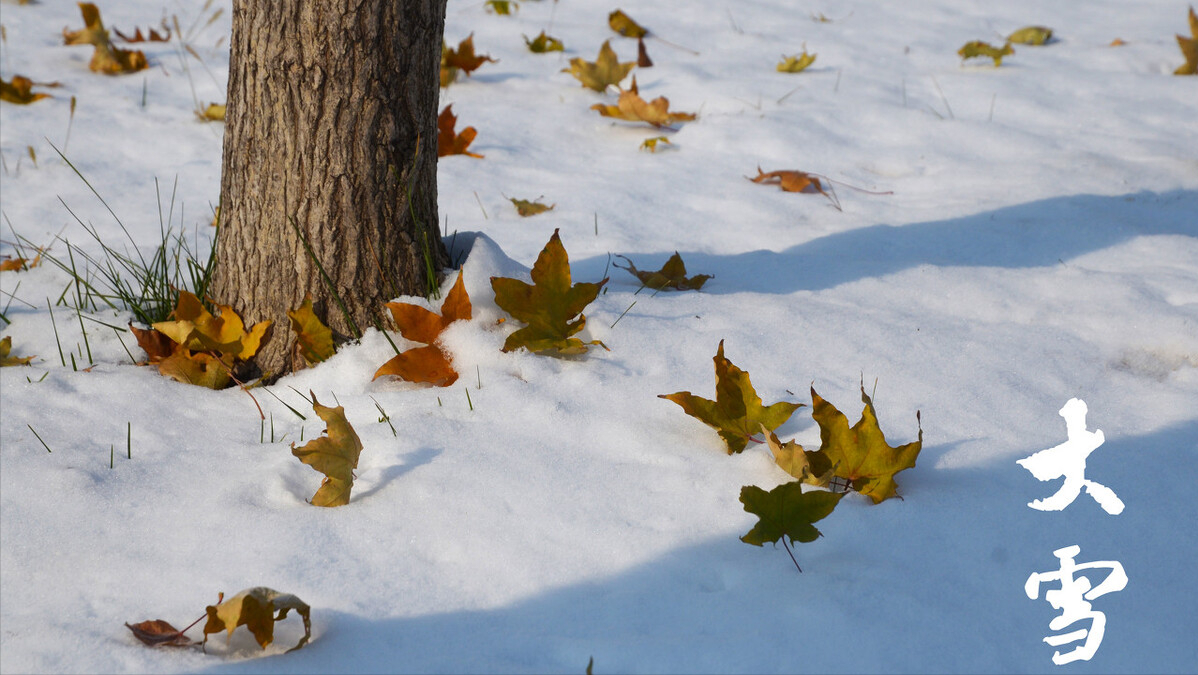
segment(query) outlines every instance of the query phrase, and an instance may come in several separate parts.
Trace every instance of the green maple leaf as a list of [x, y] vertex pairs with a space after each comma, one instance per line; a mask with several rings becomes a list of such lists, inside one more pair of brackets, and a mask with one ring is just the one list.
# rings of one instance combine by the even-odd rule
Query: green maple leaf
[[620, 269], [625, 269], [638, 278], [645, 287], [657, 290], [668, 288], [679, 290], [699, 290], [712, 275], [696, 275], [692, 277], [686, 277], [686, 267], [679, 253], [675, 252], [668, 260], [659, 271], [652, 272], [638, 270], [629, 258], [621, 255], [616, 256], [628, 261], [628, 267], [615, 266]]
[[562, 72], [568, 72], [575, 76], [584, 86], [599, 92], [605, 92], [609, 85], [617, 84], [624, 79], [637, 63], [633, 62], [620, 63], [608, 40], [601, 46], [596, 62], [587, 62], [580, 57], [571, 59], [569, 68], [563, 69]]
[[580, 312], [595, 299], [608, 278], [598, 283], [572, 283], [568, 257], [555, 228], [554, 234], [540, 253], [531, 271], [532, 284], [505, 277], [492, 277], [491, 282], [497, 305], [513, 317], [527, 325], [508, 336], [503, 347], [505, 353], [523, 347], [532, 352], [555, 351], [562, 354], [577, 354], [587, 352], [588, 345], [595, 344], [607, 348], [599, 340], [585, 342], [574, 336], [585, 327], [586, 317]]
[[861, 394], [865, 406], [860, 420], [850, 429], [847, 419], [842, 413], [811, 389], [813, 403], [812, 416], [820, 428], [821, 450], [834, 465], [834, 476], [849, 480], [854, 490], [871, 498], [875, 504], [897, 495], [894, 474], [914, 466], [922, 445], [922, 427], [917, 441], [896, 447], [889, 446], [878, 424], [876, 413], [871, 400], [862, 387]]
[[765, 542], [777, 543], [784, 535], [792, 542], [809, 543], [823, 535], [812, 523], [821, 520], [832, 512], [844, 494], [820, 490], [804, 492], [800, 482], [787, 482], [768, 492], [756, 486], [742, 486], [740, 497], [745, 511], [758, 516], [760, 521], [740, 540], [752, 545], [763, 546]]
[[716, 401], [696, 396], [686, 391], [658, 396], [679, 404], [686, 413], [715, 428], [728, 447], [728, 455], [743, 451], [749, 438], [763, 427], [771, 431], [782, 425], [802, 404], [798, 403], [780, 402], [765, 407], [754, 389], [748, 374], [725, 358], [722, 339], [714, 358], [716, 381]]

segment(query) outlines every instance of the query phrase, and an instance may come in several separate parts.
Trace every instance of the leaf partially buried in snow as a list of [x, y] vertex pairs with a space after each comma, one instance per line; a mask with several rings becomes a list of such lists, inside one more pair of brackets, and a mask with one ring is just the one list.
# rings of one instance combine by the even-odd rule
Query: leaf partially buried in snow
[[823, 534], [812, 524], [828, 516], [835, 508], [844, 494], [820, 490], [803, 491], [801, 482], [787, 482], [768, 492], [756, 486], [743, 486], [739, 497], [745, 511], [758, 516], [760, 521], [740, 539], [751, 545], [762, 546], [767, 542], [776, 543], [785, 535], [791, 542], [810, 543]]
[[1179, 34], [1176, 35], [1177, 42], [1186, 62], [1175, 70], [1174, 75], [1198, 75], [1198, 18], [1193, 7], [1190, 7], [1188, 17], [1191, 37], [1187, 38]]
[[1027, 26], [1011, 33], [1006, 39], [1008, 43], [1014, 43], [1035, 46], [1041, 46], [1046, 44], [1052, 39], [1053, 31], [1051, 28], [1043, 26]]
[[0, 367], [28, 365], [33, 357], [22, 357], [10, 356], [12, 345], [12, 340], [11, 336], [6, 336], [0, 340]]
[[452, 104], [448, 104], [441, 112], [438, 118], [438, 157], [460, 154], [482, 159], [484, 155], [469, 152], [468, 148], [477, 135], [477, 130], [473, 127], [467, 127], [459, 133], [455, 132], [457, 118], [452, 111]]
[[111, 45], [109, 33], [104, 27], [99, 11], [93, 3], [81, 2], [79, 6], [86, 27], [76, 31], [63, 30], [64, 43], [68, 45], [93, 45], [94, 51], [89, 67], [93, 71], [111, 75], [134, 72], [147, 68], [148, 64], [144, 52], [119, 49]]
[[459, 376], [452, 366], [451, 360], [439, 344], [440, 335], [447, 326], [458, 320], [469, 320], [472, 315], [472, 306], [464, 285], [463, 274], [459, 273], [458, 277], [442, 305], [440, 315], [421, 306], [409, 303], [390, 302], [386, 305], [391, 312], [394, 322], [405, 339], [423, 343], [427, 346], [410, 349], [396, 355], [377, 370], [373, 380], [388, 374], [408, 381], [445, 386], [453, 384]]
[[778, 402], [769, 406], [765, 406], [753, 387], [748, 373], [731, 363], [724, 355], [723, 339], [714, 358], [716, 385], [716, 401], [702, 398], [685, 391], [658, 396], [680, 405], [686, 413], [715, 428], [726, 444], [729, 455], [743, 451], [750, 437], [759, 432], [762, 427], [772, 431], [782, 425], [803, 403]]
[[783, 56], [781, 61], [777, 64], [776, 69], [778, 72], [789, 73], [798, 73], [803, 71], [816, 61], [817, 55], [813, 53], [809, 54], [804, 48], [803, 54], [788, 56]]
[[331, 329], [324, 324], [316, 315], [313, 309], [312, 299], [308, 295], [299, 308], [287, 312], [290, 322], [292, 331], [296, 334], [297, 340], [296, 346], [305, 360], [309, 363], [317, 363], [325, 361], [334, 354], [335, 348]]
[[532, 352], [556, 352], [562, 354], [578, 354], [586, 352], [589, 345], [605, 346], [598, 340], [587, 343], [573, 336], [585, 328], [586, 318], [581, 312], [598, 294], [601, 287], [607, 282], [606, 278], [598, 283], [572, 283], [568, 257], [556, 229], [554, 234], [540, 253], [531, 271], [532, 284], [512, 278], [492, 277], [491, 282], [497, 305], [513, 317], [527, 324], [507, 337], [502, 351], [509, 352], [523, 347]]
[[219, 318], [209, 313], [195, 295], [186, 291], [180, 291], [177, 305], [173, 313], [174, 321], [154, 322], [153, 327], [188, 349], [195, 351], [207, 351], [218, 355], [230, 365], [234, 359], [247, 360], [256, 354], [271, 324], [270, 320], [260, 322], [247, 332], [241, 317], [228, 305], [215, 305], [220, 311]]
[[682, 290], [699, 290], [712, 275], [696, 275], [688, 278], [686, 267], [679, 253], [675, 252], [659, 271], [644, 271], [638, 270], [630, 259], [622, 255], [615, 256], [628, 261], [628, 266], [624, 267], [614, 264], [617, 268], [626, 270], [639, 279], [645, 287], [655, 290], [667, 289]]
[[14, 75], [9, 83], [0, 79], [0, 100], [13, 103], [26, 105], [45, 98], [51, 98], [50, 94], [40, 92], [32, 93], [32, 87], [39, 84], [26, 77]]
[[222, 389], [229, 385], [231, 378], [230, 368], [217, 358], [206, 352], [195, 352], [180, 346], [169, 356], [157, 362], [157, 368], [162, 375], [185, 384], [190, 384], [216, 390]]
[[868, 497], [876, 504], [886, 499], [897, 496], [897, 485], [894, 479], [895, 474], [909, 468], [913, 468], [922, 446], [922, 427], [919, 431], [918, 440], [898, 447], [889, 446], [879, 426], [873, 403], [862, 387], [861, 396], [865, 406], [860, 420], [851, 429], [845, 416], [811, 389], [813, 403], [812, 416], [820, 427], [821, 451], [834, 464], [834, 475], [849, 480], [854, 490]]
[[556, 51], [564, 51], [564, 45], [560, 39], [550, 36], [543, 30], [537, 37], [531, 40], [524, 35], [524, 39], [529, 50], [534, 53], [544, 53]]
[[319, 404], [312, 394], [314, 412], [326, 423], [325, 434], [297, 448], [293, 442], [290, 450], [300, 461], [326, 476], [310, 503], [316, 506], [332, 507], [348, 504], [354, 478], [353, 471], [357, 466], [362, 446], [358, 436], [346, 419], [343, 407], [330, 408]]
[[294, 610], [302, 619], [305, 633], [296, 646], [287, 651], [294, 651], [306, 645], [311, 636], [310, 607], [295, 595], [282, 593], [266, 587], [256, 587], [242, 591], [231, 598], [216, 605], [207, 607], [207, 621], [203, 629], [205, 644], [209, 634], [224, 631], [230, 636], [238, 626], [245, 625], [261, 647], [265, 648], [273, 642], [274, 623], [285, 619], [290, 611]]
[[958, 55], [963, 59], [978, 58], [992, 58], [995, 67], [1001, 66], [1003, 57], [1014, 54], [1014, 50], [1009, 43], [1005, 43], [1002, 48], [997, 48], [983, 41], [972, 41], [962, 46], [958, 51]]
[[635, 62], [619, 62], [615, 53], [610, 45], [610, 41], [605, 41], [601, 47], [596, 62], [587, 62], [580, 57], [571, 59], [569, 68], [565, 69], [561, 72], [569, 72], [581, 82], [583, 86], [602, 93], [611, 85], [616, 85], [623, 80], [635, 66]]
[[540, 198], [534, 201], [513, 198], [509, 198], [517, 210], [518, 214], [523, 217], [527, 217], [540, 214], [553, 209], [555, 204], [547, 205], [539, 201]]
[[668, 99], [661, 96], [648, 103], [640, 97], [635, 75], [629, 90], [621, 91], [617, 105], [595, 104], [590, 108], [597, 111], [603, 116], [636, 122], [645, 122], [655, 127], [662, 128], [679, 122], [695, 120], [696, 115], [692, 113], [670, 112]]

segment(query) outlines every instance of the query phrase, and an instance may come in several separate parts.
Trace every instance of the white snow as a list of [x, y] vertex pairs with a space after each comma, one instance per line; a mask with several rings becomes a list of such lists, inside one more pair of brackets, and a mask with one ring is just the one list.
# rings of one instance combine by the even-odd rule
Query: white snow
[[[92, 369], [76, 313], [56, 299], [75, 297], [67, 276], [50, 264], [0, 275], [0, 300], [15, 355], [36, 355], [31, 367], [0, 370], [0, 671], [15, 672], [582, 672], [593, 656], [595, 672], [1045, 672], [1057, 670], [1045, 638], [1056, 609], [1023, 594], [1028, 575], [1055, 569], [1054, 549], [1080, 544], [1079, 562], [1118, 560], [1127, 569], [1128, 588], [1092, 601], [1108, 622], [1097, 655], [1060, 672], [1186, 672], [1195, 668], [1198, 438], [1198, 78], [1171, 75], [1182, 59], [1173, 34], [1187, 31], [1185, 2], [989, 3], [944, 0], [812, 2], [522, 2], [515, 16], [491, 15], [480, 0], [451, 0], [445, 34], [451, 46], [473, 32], [477, 51], [498, 58], [442, 92], [486, 159], [441, 158], [438, 203], [476, 313], [444, 334], [462, 379], [445, 389], [370, 378], [393, 351], [376, 330], [320, 366], [284, 378], [269, 391], [308, 416], [302, 422], [264, 389], [253, 390], [267, 423], [243, 391], [190, 388], [133, 365], [113, 330], [85, 319]], [[201, 62], [174, 42], [145, 44], [149, 70], [112, 78], [88, 72], [89, 48], [61, 46], [61, 28], [82, 26], [73, 1], [3, 4], [2, 74], [63, 83], [48, 101], [0, 107], [4, 255], [17, 235], [65, 257], [63, 238], [96, 256], [100, 249], [62, 203], [118, 248], [128, 242], [114, 218], [50, 145], [58, 146], [115, 211], [144, 255], [160, 243], [160, 217], [206, 251], [219, 189], [222, 125], [197, 121], [194, 108], [225, 99], [231, 2], [101, 1], [105, 24], [128, 31], [176, 14]], [[760, 444], [729, 457], [715, 432], [656, 395], [684, 390], [713, 397], [712, 357], [720, 340], [766, 401], [809, 401], [810, 386], [856, 421], [862, 380], [892, 444], [915, 440], [920, 410], [925, 443], [916, 468], [898, 474], [901, 497], [876, 506], [852, 494], [819, 526], [823, 538], [797, 547], [800, 575], [782, 550], [737, 541], [756, 521], [737, 501], [741, 485], [771, 488], [789, 479]], [[578, 281], [612, 280], [586, 312], [589, 336], [611, 347], [568, 359], [499, 351], [516, 321], [499, 324], [489, 276], [523, 276], [558, 227]], [[297, 595], [312, 606], [313, 642], [284, 656], [300, 635], [299, 620], [287, 618], [265, 655], [243, 629], [201, 651], [143, 647], [121, 623], [162, 618], [182, 628], [224, 593], [261, 585]], [[637, 147], [663, 131], [600, 117], [589, 105], [615, 102], [560, 72], [577, 55], [592, 60], [608, 38], [622, 59], [635, 59], [636, 43], [609, 31], [606, 16], [617, 7], [680, 49], [648, 38], [654, 68], [634, 70], [642, 94], [699, 117], [668, 132], [669, 148], [648, 154]], [[1059, 407], [1077, 396], [1107, 440], [1089, 458], [1086, 476], [1116, 491], [1127, 510], [1110, 517], [1086, 494], [1062, 512], [1042, 513], [1026, 504], [1054, 493], [1015, 461], [1066, 440]], [[307, 505], [321, 476], [292, 457], [288, 445], [324, 429], [298, 392], [311, 391], [326, 405], [342, 405], [364, 444], [350, 505], [328, 510]], [[691, 272], [716, 275], [700, 292], [650, 292], [608, 262], [613, 253], [655, 270], [677, 250]], [[991, 40], [1030, 23], [1052, 26], [1058, 39], [1046, 47], [1017, 46], [1000, 68], [955, 56], [967, 40]], [[807, 170], [887, 196], [836, 186], [843, 212], [818, 195], [788, 193], [744, 180], [760, 168]], [[819, 431], [805, 407], [777, 431], [817, 448]], [[804, 47], [819, 56], [807, 73], [777, 74], [773, 65]], [[544, 29], [565, 42], [566, 54], [531, 54], [523, 43]], [[543, 198], [554, 211], [521, 219], [506, 198]], [[89, 318], [124, 327], [129, 312], [95, 311]]]

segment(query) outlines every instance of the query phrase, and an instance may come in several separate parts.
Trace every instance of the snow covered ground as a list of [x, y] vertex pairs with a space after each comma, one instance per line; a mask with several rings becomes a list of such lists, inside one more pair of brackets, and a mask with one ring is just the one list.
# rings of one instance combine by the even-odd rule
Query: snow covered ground
[[[440, 160], [440, 209], [476, 311], [473, 322], [453, 324], [444, 337], [463, 379], [448, 389], [370, 379], [392, 350], [375, 330], [322, 365], [285, 378], [269, 390], [309, 417], [303, 422], [261, 389], [254, 395], [273, 420], [275, 443], [246, 393], [185, 387], [131, 363], [114, 330], [85, 320], [92, 369], [74, 310], [54, 304], [69, 278], [51, 265], [0, 274], [0, 297], [15, 355], [36, 355], [31, 367], [0, 370], [0, 671], [9, 672], [582, 672], [593, 656], [595, 672], [1191, 672], [1195, 669], [1198, 434], [1198, 78], [1171, 75], [1182, 59], [1173, 35], [1187, 32], [1185, 3], [1172, 0], [984, 3], [961, 0], [814, 2], [522, 2], [514, 17], [488, 13], [480, 0], [451, 0], [445, 36], [498, 58], [442, 92], [486, 159], [451, 156]], [[171, 224], [205, 249], [219, 186], [222, 125], [197, 121], [195, 107], [225, 100], [230, 4], [151, 0], [99, 3], [106, 24], [128, 31], [176, 14], [199, 60], [173, 42], [144, 45], [151, 68], [118, 78], [89, 73], [90, 48], [61, 46], [61, 28], [82, 26], [75, 2], [2, 5], [2, 74], [63, 83], [48, 101], [0, 107], [4, 255], [17, 234], [39, 245], [60, 236], [96, 255], [99, 250], [63, 203], [118, 247], [126, 240], [115, 220], [50, 145], [58, 146], [109, 204], [147, 254], [159, 240], [160, 218], [178, 181]], [[720, 340], [766, 401], [810, 402], [809, 385], [856, 421], [863, 379], [891, 443], [915, 440], [920, 410], [925, 443], [917, 467], [897, 475], [902, 498], [877, 505], [851, 494], [819, 526], [825, 537], [796, 547], [802, 575], [781, 550], [739, 542], [756, 521], [737, 501], [741, 485], [771, 488], [790, 479], [760, 444], [729, 457], [715, 432], [656, 395], [684, 390], [713, 397], [712, 357]], [[579, 281], [612, 280], [586, 312], [589, 334], [612, 348], [565, 359], [499, 351], [514, 322], [500, 324], [488, 277], [524, 275], [557, 227]], [[182, 628], [224, 593], [261, 585], [296, 594], [312, 606], [313, 641], [284, 656], [301, 631], [289, 617], [265, 656], [243, 629], [201, 651], [144, 648], [121, 623], [163, 618]], [[1119, 561], [1130, 579], [1125, 589], [1092, 600], [1107, 622], [1094, 658], [1058, 668], [1044, 639], [1057, 610], [1023, 593], [1029, 574], [1059, 569], [1054, 550], [1079, 544], [1078, 562]], [[636, 42], [610, 32], [606, 15], [618, 7], [665, 40], [646, 40], [654, 68], [634, 70], [642, 95], [698, 115], [654, 154], [637, 147], [663, 131], [600, 117], [589, 105], [615, 102], [560, 72], [577, 55], [592, 60], [607, 38], [624, 61], [636, 58]], [[1115, 490], [1127, 510], [1111, 517], [1086, 493], [1061, 513], [1028, 508], [1059, 485], [1039, 482], [1015, 461], [1067, 440], [1059, 408], [1073, 396], [1089, 404], [1088, 425], [1107, 439], [1089, 458], [1085, 476]], [[289, 445], [324, 429], [296, 390], [342, 405], [365, 445], [350, 506], [326, 510], [307, 505], [321, 477], [291, 455]], [[640, 292], [633, 276], [608, 266], [610, 253], [655, 270], [676, 250], [692, 272], [715, 275], [700, 292]], [[955, 55], [966, 41], [999, 37], [1030, 23], [1053, 27], [1058, 39], [1045, 47], [1020, 47], [997, 68]], [[809, 170], [886, 196], [836, 187], [843, 212], [818, 195], [788, 193], [745, 180], [760, 168]], [[777, 431], [814, 449], [820, 435], [806, 407]], [[804, 47], [819, 57], [806, 73], [778, 74], [774, 64]], [[566, 54], [531, 54], [523, 43], [544, 29], [565, 42]], [[556, 209], [525, 220], [506, 199], [542, 196]], [[107, 311], [89, 317], [123, 327], [129, 313]], [[54, 330], [82, 372], [60, 360]]]

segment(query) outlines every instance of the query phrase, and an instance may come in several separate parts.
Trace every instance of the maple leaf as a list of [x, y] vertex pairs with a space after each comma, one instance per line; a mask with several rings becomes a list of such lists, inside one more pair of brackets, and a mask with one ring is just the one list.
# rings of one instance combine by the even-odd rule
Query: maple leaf
[[621, 10], [617, 9], [609, 14], [609, 25], [612, 30], [625, 37], [642, 38], [648, 35], [649, 31], [637, 23]]
[[125, 622], [125, 625], [139, 641], [149, 646], [162, 646], [183, 647], [195, 644], [192, 640], [183, 635], [183, 633], [167, 622], [162, 620], [148, 620], [131, 625]]
[[12, 345], [12, 340], [11, 336], [6, 336], [0, 340], [0, 367], [4, 367], [24, 365], [29, 365], [33, 357], [20, 357], [10, 356]]
[[635, 62], [619, 63], [614, 50], [610, 47], [610, 40], [603, 42], [595, 62], [587, 62], [579, 56], [570, 60], [570, 67], [560, 71], [570, 73], [581, 82], [583, 86], [599, 92], [604, 92], [609, 85], [616, 85], [625, 78], [635, 66]]
[[516, 208], [519, 215], [523, 217], [527, 217], [540, 214], [553, 209], [555, 204], [550, 205], [542, 204], [539, 200], [533, 201], [511, 198], [509, 198]]
[[1013, 43], [1024, 44], [1034, 46], [1041, 46], [1046, 44], [1052, 39], [1053, 33], [1053, 29], [1043, 26], [1026, 26], [1011, 33], [1005, 40], [1009, 43]]
[[1191, 5], [1188, 16], [1191, 37], [1187, 38], [1179, 34], [1176, 35], [1177, 42], [1186, 62], [1174, 71], [1174, 75], [1198, 75], [1198, 16]]
[[362, 446], [358, 436], [346, 419], [343, 407], [330, 408], [319, 404], [312, 393], [313, 410], [326, 424], [325, 434], [297, 448], [293, 442], [290, 450], [300, 461], [326, 476], [311, 500], [311, 505], [330, 507], [348, 504], [354, 478], [353, 471], [357, 466]]
[[0, 263], [0, 271], [14, 271], [18, 272], [23, 271], [39, 266], [42, 260], [41, 252], [40, 250], [32, 261], [23, 257], [10, 258], [6, 255]]
[[79, 5], [85, 27], [77, 31], [63, 30], [64, 43], [68, 45], [93, 45], [94, 52], [88, 67], [93, 71], [111, 75], [134, 72], [147, 68], [148, 64], [144, 52], [119, 49], [111, 45], [108, 31], [104, 28], [99, 11], [93, 3], [80, 1]]
[[309, 294], [299, 308], [287, 312], [293, 331], [297, 337], [296, 347], [308, 363], [318, 363], [326, 360], [335, 353], [332, 332], [315, 314], [313, 310], [312, 300]]
[[778, 72], [789, 73], [800, 73], [816, 61], [817, 54], [809, 54], [804, 47], [803, 54], [789, 56], [783, 55], [782, 60], [777, 64], [776, 69]]
[[24, 76], [14, 75], [9, 83], [0, 79], [0, 100], [18, 104], [29, 104], [45, 98], [50, 98], [51, 94], [31, 92], [34, 85], [44, 86], [57, 86], [57, 82], [49, 85], [41, 85]]
[[588, 343], [605, 347], [602, 342], [596, 340], [586, 343], [574, 336], [585, 327], [586, 317], [581, 313], [585, 306], [594, 300], [607, 279], [597, 283], [572, 283], [568, 257], [556, 228], [549, 241], [540, 253], [531, 271], [532, 285], [517, 279], [492, 276], [491, 281], [497, 305], [513, 317], [527, 324], [507, 337], [502, 351], [509, 352], [523, 347], [532, 352], [554, 351], [563, 354], [578, 354], [586, 352]]
[[697, 275], [687, 278], [685, 265], [679, 253], [675, 252], [658, 271], [642, 271], [637, 269], [630, 259], [622, 255], [615, 256], [628, 261], [628, 267], [614, 266], [628, 271], [640, 280], [645, 287], [655, 290], [667, 289], [684, 290], [699, 290], [712, 275]]
[[835, 465], [834, 475], [848, 480], [855, 491], [871, 498], [875, 504], [897, 495], [894, 474], [914, 467], [922, 445], [922, 428], [920, 427], [918, 440], [898, 447], [889, 447], [879, 426], [873, 404], [862, 385], [861, 394], [865, 406], [860, 420], [851, 429], [845, 416], [811, 389], [813, 403], [812, 416], [820, 427], [821, 445], [820, 451]]
[[525, 36], [523, 36], [529, 50], [534, 53], [543, 53], [555, 51], [564, 51], [564, 44], [560, 39], [549, 36], [543, 30], [537, 37], [531, 40]]
[[177, 305], [173, 313], [175, 321], [154, 322], [153, 327], [184, 347], [193, 351], [207, 351], [216, 353], [231, 363], [233, 359], [248, 360], [256, 353], [272, 321], [259, 322], [247, 333], [241, 318], [230, 306], [217, 305], [221, 315], [217, 318], [206, 310], [195, 295], [187, 291], [180, 291]]
[[821, 181], [821, 177], [816, 174], [795, 170], [784, 170], [765, 172], [758, 166], [758, 176], [748, 179], [755, 183], [762, 184], [778, 184], [783, 191], [790, 192], [802, 192], [823, 194], [838, 210], [842, 210], [839, 201], [831, 187], [825, 190]]
[[642, 121], [658, 128], [664, 127], [678, 122], [695, 120], [695, 114], [668, 111], [669, 103], [668, 99], [664, 97], [659, 97], [650, 102], [646, 102], [640, 97], [635, 75], [629, 90], [621, 90], [617, 105], [593, 104], [590, 109], [596, 110], [603, 116], [637, 122]]
[[224, 631], [230, 636], [238, 626], [245, 625], [263, 649], [273, 642], [274, 623], [283, 620], [292, 609], [302, 618], [305, 633], [299, 643], [287, 652], [301, 649], [311, 638], [310, 607], [295, 595], [282, 593], [266, 587], [257, 587], [241, 591], [230, 599], [207, 607], [207, 621], [203, 628], [205, 644], [209, 634]]
[[[802, 484], [797, 482], [787, 482], [768, 492], [756, 486], [743, 486], [739, 497], [745, 511], [759, 516], [759, 522], [740, 539], [744, 542], [756, 546], [763, 546], [765, 542], [777, 543], [781, 538], [785, 547], [790, 542], [810, 543], [823, 534], [812, 524], [828, 516], [835, 508], [844, 494], [818, 490], [803, 492]], [[787, 551], [795, 559], [788, 546]], [[797, 569], [799, 564], [794, 560]]]
[[743, 451], [750, 437], [762, 427], [772, 431], [782, 425], [799, 408], [805, 405], [800, 403], [778, 402], [765, 407], [751, 384], [749, 375], [724, 357], [723, 339], [714, 358], [716, 382], [716, 400], [712, 401], [684, 391], [658, 397], [676, 402], [688, 414], [716, 429], [728, 447], [728, 455]]
[[1014, 54], [1014, 50], [1011, 46], [1009, 42], [1004, 44], [1002, 48], [997, 48], [983, 41], [971, 41], [962, 46], [957, 53], [962, 59], [977, 58], [991, 58], [994, 62], [995, 67], [1001, 66], [1003, 57]]
[[458, 71], [465, 72], [468, 77], [485, 62], [498, 62], [488, 55], [477, 55], [472, 41], [473, 32], [467, 37], [461, 41], [456, 49], [449, 48], [447, 44], [443, 43], [441, 62], [440, 81], [443, 88], [448, 87], [456, 78]]
[[201, 120], [206, 121], [225, 121], [227, 106], [224, 104], [211, 103], [205, 108], [202, 114], [197, 113]]
[[638, 38], [638, 55], [636, 63], [638, 68], [649, 68], [654, 66], [653, 62], [647, 52], [643, 38]]
[[477, 130], [473, 127], [467, 127], [459, 134], [455, 134], [456, 117], [452, 112], [452, 104], [448, 104], [440, 113], [438, 119], [438, 157], [461, 154], [482, 159], [483, 155], [470, 152], [467, 149], [477, 135]]
[[407, 381], [431, 383], [440, 386], [449, 386], [459, 378], [448, 356], [437, 343], [441, 334], [446, 327], [457, 320], [470, 320], [472, 316], [472, 306], [464, 285], [464, 275], [460, 273], [442, 305], [440, 315], [416, 304], [392, 302], [386, 304], [398, 329], [407, 340], [424, 343], [428, 346], [410, 349], [398, 354], [378, 369], [372, 379], [391, 374]]
[[762, 425], [762, 430], [765, 436], [767, 445], [774, 456], [777, 465], [800, 482], [820, 487], [828, 485], [834, 474], [834, 468], [827, 455], [820, 451], [806, 451], [802, 446], [791, 440], [783, 444], [774, 433]]

